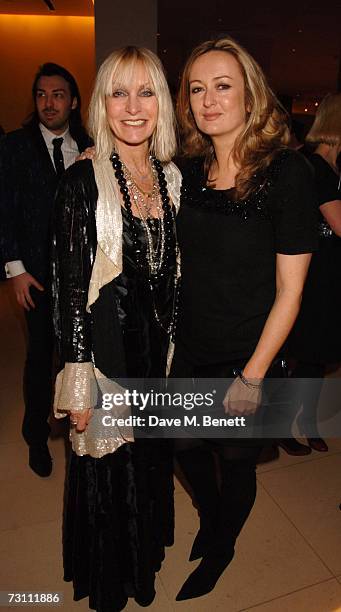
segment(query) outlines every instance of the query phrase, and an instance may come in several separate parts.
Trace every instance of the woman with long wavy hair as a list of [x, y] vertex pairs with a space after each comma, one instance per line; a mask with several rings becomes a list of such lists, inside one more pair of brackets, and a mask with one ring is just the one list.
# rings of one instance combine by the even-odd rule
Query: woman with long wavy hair
[[[180, 211], [177, 220], [177, 231], [182, 261], [182, 285], [172, 373], [173, 377], [234, 378], [223, 401], [225, 412], [231, 415], [252, 415], [260, 404], [263, 378], [274, 373], [284, 344], [299, 311], [302, 291], [312, 252], [316, 247], [313, 182], [311, 169], [304, 158], [287, 147], [289, 136], [285, 113], [268, 85], [261, 69], [248, 52], [231, 38], [204, 42], [191, 53], [183, 72], [178, 101], [178, 114], [185, 157]], [[199, 509], [200, 527], [189, 558], [202, 560], [186, 581], [176, 598], [181, 600], [200, 596], [212, 590], [219, 577], [232, 559], [236, 540], [254, 504], [256, 493], [256, 465], [262, 444], [262, 440], [198, 439], [178, 442], [177, 459], [192, 489]]]

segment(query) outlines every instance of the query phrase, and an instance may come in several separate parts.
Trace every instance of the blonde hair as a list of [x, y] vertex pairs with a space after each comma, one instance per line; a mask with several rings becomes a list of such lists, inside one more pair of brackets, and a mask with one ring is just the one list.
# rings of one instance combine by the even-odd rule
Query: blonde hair
[[325, 143], [333, 146], [341, 143], [341, 93], [337, 93], [335, 94], [328, 94], [322, 101], [317, 110], [314, 122], [306, 137], [306, 141], [312, 144], [316, 144]]
[[190, 71], [197, 58], [211, 51], [220, 51], [228, 53], [234, 57], [237, 61], [244, 79], [245, 93], [246, 126], [236, 140], [232, 151], [233, 159], [240, 169], [236, 177], [236, 197], [243, 200], [253, 191], [254, 174], [265, 169], [269, 165], [277, 151], [289, 142], [290, 136], [287, 121], [287, 114], [270, 88], [260, 67], [248, 52], [232, 38], [225, 37], [217, 40], [206, 41], [193, 50], [185, 66], [182, 76], [177, 105], [177, 113], [183, 140], [182, 145], [184, 154], [190, 156], [205, 156], [205, 168], [207, 172], [215, 156], [213, 144], [210, 138], [198, 130], [191, 110], [189, 81]]
[[102, 64], [98, 72], [89, 107], [88, 126], [89, 132], [95, 143], [96, 157], [101, 158], [110, 156], [114, 148], [114, 136], [107, 121], [106, 104], [106, 97], [112, 95], [114, 84], [124, 85], [131, 82], [136, 64], [140, 62], [145, 67], [158, 102], [158, 115], [156, 127], [150, 142], [150, 152], [163, 162], [169, 161], [174, 155], [176, 151], [175, 120], [173, 105], [161, 61], [153, 52], [145, 48], [132, 46], [128, 46], [112, 52]]

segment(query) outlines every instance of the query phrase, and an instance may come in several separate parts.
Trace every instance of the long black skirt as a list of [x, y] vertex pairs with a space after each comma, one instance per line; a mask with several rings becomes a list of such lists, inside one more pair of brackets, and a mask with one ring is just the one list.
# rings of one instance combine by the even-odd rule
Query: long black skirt
[[132, 443], [127, 443], [113, 453], [96, 460], [89, 456], [80, 457], [72, 452], [69, 462], [64, 504], [63, 543], [64, 580], [73, 581], [75, 601], [89, 596], [89, 607], [100, 612], [116, 612], [124, 609], [131, 596], [142, 606], [147, 606], [153, 601], [155, 594], [154, 584], [155, 574], [160, 568], [165, 552], [165, 546], [172, 546], [174, 533], [173, 474], [171, 444], [166, 440], [151, 440], [139, 439]]

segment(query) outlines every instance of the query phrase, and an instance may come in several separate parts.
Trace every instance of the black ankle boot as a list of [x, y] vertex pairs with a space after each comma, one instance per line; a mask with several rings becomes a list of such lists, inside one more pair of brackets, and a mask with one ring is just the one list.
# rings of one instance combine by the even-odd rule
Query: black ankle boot
[[211, 552], [205, 555], [196, 569], [192, 572], [183, 585], [176, 597], [177, 601], [185, 600], [202, 596], [212, 591], [220, 577], [233, 558], [234, 554], [234, 550], [233, 549], [223, 554], [218, 555]]

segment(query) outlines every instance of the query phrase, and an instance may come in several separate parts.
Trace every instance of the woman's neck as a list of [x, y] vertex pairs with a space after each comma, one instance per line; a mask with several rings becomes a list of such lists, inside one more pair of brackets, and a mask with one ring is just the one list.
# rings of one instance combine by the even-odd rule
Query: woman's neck
[[133, 146], [125, 145], [124, 143], [120, 143], [120, 144], [116, 146], [117, 151], [120, 158], [129, 169], [134, 171], [141, 175], [149, 174], [150, 170], [150, 166], [149, 151], [148, 143], [143, 143], [143, 145]]
[[232, 152], [234, 143], [227, 142], [219, 139], [212, 139], [215, 153], [215, 161], [213, 162], [209, 171], [209, 180], [214, 182], [216, 189], [228, 189], [235, 186], [235, 177], [239, 170], [234, 161]]

